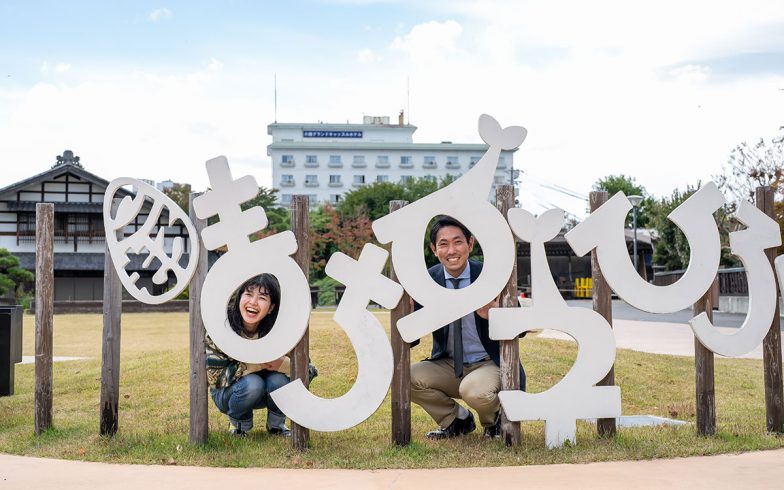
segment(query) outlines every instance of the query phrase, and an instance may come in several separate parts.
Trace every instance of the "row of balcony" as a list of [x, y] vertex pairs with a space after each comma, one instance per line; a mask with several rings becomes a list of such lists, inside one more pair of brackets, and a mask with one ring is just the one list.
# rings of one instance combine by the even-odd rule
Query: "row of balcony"
[[[408, 169], [414, 168], [414, 164], [410, 157], [401, 157], [399, 164], [399, 168]], [[280, 167], [285, 168], [291, 168], [295, 167], [296, 163], [293, 157], [288, 159], [282, 159], [280, 163]], [[320, 164], [317, 158], [309, 159], [304, 162], [304, 168], [318, 168]], [[426, 160], [422, 163], [422, 168], [427, 169], [434, 169], [438, 168], [438, 163], [434, 160]], [[448, 160], [445, 165], [445, 169], [461, 169], [460, 162], [453, 160]], [[335, 161], [331, 159], [327, 164], [327, 168], [343, 168], [344, 164], [340, 161]], [[390, 168], [392, 164], [387, 160], [375, 162], [375, 168]], [[352, 162], [351, 168], [366, 168], [367, 164], [364, 160]], [[497, 167], [499, 169], [506, 169], [506, 162], [503, 160], [499, 160]], [[473, 158], [467, 168], [472, 168], [479, 160]]]

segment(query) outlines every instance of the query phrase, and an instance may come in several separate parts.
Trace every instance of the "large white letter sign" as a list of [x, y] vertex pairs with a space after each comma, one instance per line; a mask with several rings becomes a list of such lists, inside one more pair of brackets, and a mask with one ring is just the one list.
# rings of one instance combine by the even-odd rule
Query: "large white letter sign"
[[762, 342], [769, 329], [774, 316], [778, 296], [776, 292], [776, 282], [771, 265], [765, 253], [766, 249], [781, 245], [781, 238], [778, 224], [764, 213], [748, 202], [741, 201], [735, 217], [748, 228], [730, 233], [730, 243], [733, 254], [741, 259], [747, 275], [749, 295], [749, 312], [742, 325], [737, 331], [730, 335], [723, 334], [711, 324], [706, 314], [702, 313], [690, 321], [694, 334], [705, 347], [718, 354], [731, 357], [745, 354], [751, 351]]
[[563, 211], [559, 209], [549, 210], [536, 219], [529, 212], [515, 207], [508, 212], [509, 223], [516, 235], [531, 244], [532, 306], [525, 308], [494, 308], [489, 311], [490, 338], [501, 340], [515, 339], [520, 333], [536, 329], [552, 329], [566, 333], [575, 339], [578, 345], [578, 352], [574, 365], [562, 380], [545, 392], [533, 394], [515, 390], [501, 391], [498, 396], [509, 420], [545, 420], [545, 442], [548, 448], [559, 447], [566, 441], [576, 442], [576, 419], [618, 417], [621, 413], [620, 387], [614, 386], [595, 386], [611, 369], [615, 356], [615, 338], [607, 321], [595, 311], [578, 307], [569, 307], [561, 296], [553, 279], [547, 262], [544, 243], [556, 236], [563, 223]]
[[[376, 236], [382, 244], [392, 242], [392, 262], [399, 281], [414, 300], [424, 307], [399, 320], [398, 327], [403, 340], [411, 342], [489, 303], [506, 286], [515, 258], [514, 240], [502, 215], [487, 199], [501, 150], [514, 149], [522, 143], [527, 133], [525, 128], [514, 126], [503, 129], [492, 117], [483, 114], [479, 119], [479, 134], [489, 147], [482, 159], [464, 175], [446, 187], [375, 221], [372, 226]], [[481, 244], [485, 259], [483, 269], [477, 281], [462, 289], [452, 290], [441, 287], [428, 275], [422, 248], [422, 238], [431, 219], [438, 214], [448, 215], [463, 223]]]
[[692, 306], [711, 285], [717, 272], [720, 258], [720, 242], [718, 229], [712, 214], [726, 202], [713, 182], [709, 182], [674, 210], [668, 216], [684, 233], [691, 247], [691, 256], [686, 272], [676, 283], [666, 286], [657, 286], [647, 283], [634, 269], [628, 253], [624, 231], [625, 218], [632, 206], [623, 193], [619, 192], [564, 236], [579, 257], [595, 248], [602, 273], [608, 283], [620, 297], [636, 308], [653, 313], [670, 313]]
[[321, 398], [308, 391], [299, 378], [271, 393], [276, 405], [292, 420], [302, 426], [321, 431], [337, 431], [347, 429], [364, 421], [378, 409], [385, 397], [392, 379], [393, 361], [392, 349], [381, 324], [366, 308], [368, 301], [372, 300], [390, 309], [395, 307], [403, 293], [402, 286], [380, 274], [389, 254], [384, 249], [366, 243], [357, 262], [339, 251], [331, 256], [326, 266], [326, 274], [346, 285], [346, 289], [333, 318], [347, 335], [357, 355], [358, 369], [356, 381], [350, 390], [340, 397], [332, 399]]
[[[177, 296], [188, 284], [194, 273], [198, 262], [199, 240], [195, 228], [185, 212], [167, 196], [148, 184], [136, 179], [128, 178], [119, 178], [112, 181], [106, 189], [103, 204], [103, 215], [106, 240], [113, 264], [124, 287], [135, 299], [148, 304], [161, 304]], [[136, 271], [129, 276], [125, 269], [130, 260], [127, 253], [141, 254], [146, 251], [148, 255], [142, 266], [148, 268], [154, 259], [158, 259], [162, 264], [152, 277], [153, 284], [165, 284], [168, 279], [168, 271], [172, 271], [176, 278], [176, 286], [160, 295], [153, 295], [145, 287], [139, 288], [136, 284], [140, 276]], [[164, 208], [168, 209], [169, 221], [167, 226], [173, 226], [176, 221], [182, 222], [186, 227], [191, 245], [187, 267], [183, 268], [179, 263], [185, 250], [182, 237], [175, 237], [172, 243], [172, 256], [167, 255], [164, 248], [165, 236], [164, 227], [159, 227], [155, 239], [150, 238]], [[118, 241], [116, 233], [132, 222], [142, 209], [147, 197], [152, 201], [152, 207], [143, 225], [131, 236]], [[136, 197], [125, 196], [118, 205], [114, 218], [111, 214], [113, 198], [120, 187], [131, 185], [137, 189]]]
[[[202, 220], [218, 214], [220, 221], [203, 229], [202, 238], [207, 249], [213, 250], [227, 244], [228, 252], [219, 258], [209, 271], [202, 287], [201, 309], [206, 331], [221, 350], [234, 359], [254, 363], [264, 363], [280, 358], [294, 348], [306, 331], [310, 310], [310, 292], [307, 280], [299, 267], [290, 255], [297, 251], [296, 239], [290, 230], [251, 243], [247, 236], [266, 227], [268, 223], [264, 209], [257, 206], [242, 212], [240, 204], [253, 198], [258, 194], [259, 188], [254, 178], [249, 175], [233, 181], [226, 157], [218, 157], [206, 163], [212, 189], [193, 200], [195, 214]], [[226, 305], [233, 292], [250, 277], [266, 272], [276, 276], [281, 286], [281, 301], [275, 327], [261, 340], [243, 339], [234, 332], [228, 322]]]

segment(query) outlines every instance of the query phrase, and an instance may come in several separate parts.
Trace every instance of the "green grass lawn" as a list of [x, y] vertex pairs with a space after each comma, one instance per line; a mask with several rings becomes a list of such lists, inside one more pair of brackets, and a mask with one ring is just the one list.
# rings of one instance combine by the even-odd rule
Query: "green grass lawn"
[[[543, 422], [523, 422], [524, 442], [519, 448], [507, 448], [499, 441], [483, 440], [480, 430], [460, 440], [430, 441], [423, 436], [436, 425], [419, 407], [413, 406], [411, 446], [399, 449], [390, 442], [390, 403], [388, 399], [370, 419], [350, 430], [334, 433], [311, 432], [310, 449], [302, 454], [291, 449], [289, 441], [267, 435], [263, 428], [263, 411], [248, 439], [236, 439], [227, 435], [228, 419], [209, 403], [210, 436], [206, 447], [191, 446], [188, 441], [188, 322], [186, 313], [150, 313], [123, 315], [119, 432], [112, 438], [98, 436], [101, 353], [101, 315], [59, 315], [55, 317], [54, 354], [61, 356], [85, 356], [87, 360], [54, 363], [54, 428], [39, 437], [34, 436], [34, 365], [17, 365], [14, 397], [0, 397], [0, 452], [35, 456], [110, 462], [224, 466], [240, 466], [342, 468], [413, 468], [564, 463], [701, 455], [784, 447], [784, 437], [766, 434], [762, 362], [757, 360], [716, 359], [717, 436], [699, 437], [694, 428], [694, 371], [692, 359], [619, 350], [616, 361], [616, 380], [622, 391], [623, 415], [652, 414], [691, 422], [681, 427], [621, 429], [615, 438], [598, 438], [594, 425], [578, 422], [577, 445], [548, 451], [544, 446]], [[356, 375], [355, 357], [347, 337], [331, 319], [332, 313], [318, 311], [311, 318], [311, 357], [321, 373], [311, 387], [318, 396], [337, 397], [350, 387]], [[570, 368], [576, 355], [575, 343], [542, 339], [530, 335], [519, 342], [531, 392], [540, 392], [555, 384]], [[34, 318], [25, 315], [24, 355], [34, 354]], [[429, 339], [413, 350], [412, 360], [425, 359], [430, 349]], [[378, 318], [388, 329], [389, 313], [379, 311]]]

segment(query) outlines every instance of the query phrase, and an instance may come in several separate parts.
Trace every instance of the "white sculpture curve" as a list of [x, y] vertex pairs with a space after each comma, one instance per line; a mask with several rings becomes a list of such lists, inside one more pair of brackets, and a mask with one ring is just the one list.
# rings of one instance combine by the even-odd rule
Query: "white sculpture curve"
[[398, 302], [403, 292], [403, 287], [380, 274], [389, 253], [374, 245], [366, 243], [357, 262], [339, 251], [331, 256], [326, 266], [327, 274], [347, 286], [333, 319], [346, 333], [356, 353], [358, 370], [354, 385], [342, 396], [331, 399], [319, 397], [308, 391], [299, 378], [271, 393], [273, 399], [282, 412], [299, 425], [321, 431], [337, 431], [347, 429], [364, 421], [376, 411], [386, 396], [392, 379], [393, 369], [393, 356], [391, 346], [378, 319], [366, 309], [368, 301], [372, 299], [386, 308], [392, 309]]
[[629, 259], [624, 230], [625, 218], [632, 206], [623, 193], [619, 192], [564, 236], [579, 257], [595, 248], [602, 273], [607, 282], [620, 297], [636, 308], [653, 313], [667, 313], [679, 311], [692, 306], [711, 285], [717, 272], [720, 259], [720, 242], [718, 230], [712, 213], [725, 203], [725, 199], [713, 182], [708, 182], [667, 216], [683, 231], [691, 247], [691, 256], [686, 272], [676, 283], [666, 286], [658, 286], [648, 283], [640, 277]]
[[[392, 263], [398, 279], [412, 298], [424, 307], [397, 321], [399, 331], [404, 341], [411, 342], [489, 303], [505, 286], [515, 259], [514, 240], [502, 215], [486, 198], [491, 187], [500, 151], [517, 148], [525, 139], [527, 132], [525, 128], [514, 126], [502, 129], [496, 120], [486, 114], [479, 117], [479, 133], [489, 147], [482, 159], [464, 175], [446, 187], [373, 222], [372, 227], [380, 243], [392, 243]], [[464, 289], [451, 290], [440, 286], [428, 275], [422, 250], [422, 238], [431, 219], [440, 214], [451, 216], [464, 224], [481, 244], [485, 259], [483, 269], [477, 281]]]
[[[200, 249], [198, 234], [187, 214], [171, 199], [163, 193], [150, 185], [137, 179], [122, 177], [110, 182], [105, 192], [103, 204], [103, 217], [106, 241], [114, 267], [126, 291], [139, 301], [148, 304], [160, 304], [174, 298], [186, 288], [196, 269]], [[175, 287], [159, 295], [152, 295], [145, 286], [140, 288], [135, 285], [140, 276], [136, 271], [130, 275], [124, 270], [129, 261], [128, 253], [140, 254], [146, 250], [149, 254], [143, 265], [146, 269], [156, 257], [161, 262], [161, 266], [154, 274], [152, 279], [155, 284], [164, 284], [168, 279], [168, 270], [173, 271], [177, 281]], [[172, 255], [170, 256], [164, 251], [165, 233], [164, 227], [160, 227], [155, 239], [150, 239], [150, 234], [157, 223], [164, 206], [169, 212], [168, 227], [178, 220], [185, 224], [191, 244], [188, 265], [183, 269], [178, 263], [185, 250], [182, 237], [175, 237], [172, 243]], [[118, 240], [116, 235], [139, 214], [148, 196], [153, 201], [152, 208], [144, 224], [132, 236]], [[126, 196], [120, 201], [113, 218], [111, 213], [114, 196], [120, 188], [128, 185], [134, 186], [138, 192], [135, 197]]]
[[774, 274], [765, 250], [781, 245], [781, 238], [778, 224], [764, 213], [748, 202], [741, 200], [735, 217], [748, 228], [730, 233], [730, 243], [733, 254], [739, 257], [742, 262], [747, 275], [749, 302], [749, 311], [740, 328], [730, 335], [724, 334], [713, 326], [704, 312], [689, 321], [695, 335], [705, 347], [718, 354], [730, 357], [737, 357], [750, 352], [760, 344], [767, 333], [774, 317], [778, 298]]
[[[263, 229], [267, 224], [266, 214], [260, 206], [242, 211], [239, 205], [255, 197], [259, 189], [252, 175], [233, 180], [226, 157], [218, 157], [206, 163], [212, 189], [193, 200], [194, 211], [201, 220], [218, 214], [220, 221], [204, 229], [201, 235], [207, 249], [215, 249], [227, 244], [228, 252], [218, 259], [207, 274], [202, 288], [200, 305], [205, 329], [217, 346], [230, 357], [244, 362], [259, 363], [269, 362], [284, 356], [294, 348], [306, 331], [311, 307], [309, 286], [306, 277], [291, 256], [297, 249], [296, 238], [290, 230], [251, 243], [248, 238], [249, 234]], [[262, 339], [252, 340], [242, 338], [233, 331], [228, 321], [226, 305], [233, 292], [248, 279], [263, 272], [275, 275], [281, 285], [281, 298], [275, 327]]]
[[520, 391], [505, 390], [499, 393], [499, 399], [509, 420], [545, 420], [545, 442], [548, 448], [561, 447], [567, 440], [576, 443], [576, 419], [618, 417], [621, 413], [620, 387], [614, 386], [595, 386], [609, 371], [615, 359], [615, 338], [608, 322], [595, 311], [577, 307], [569, 307], [562, 298], [554, 282], [547, 262], [544, 243], [556, 236], [563, 223], [564, 213], [559, 209], [548, 210], [537, 219], [527, 211], [515, 207], [508, 212], [510, 226], [517, 236], [531, 243], [532, 306], [525, 308], [493, 308], [489, 313], [490, 337], [499, 340], [514, 340], [520, 333], [538, 329], [552, 329], [566, 333], [577, 341], [578, 351], [574, 365], [561, 381], [544, 392], [533, 394]]

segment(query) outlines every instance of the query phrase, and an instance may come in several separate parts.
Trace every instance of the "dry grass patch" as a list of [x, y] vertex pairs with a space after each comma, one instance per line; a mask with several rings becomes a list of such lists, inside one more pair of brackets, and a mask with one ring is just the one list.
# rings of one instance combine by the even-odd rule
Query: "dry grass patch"
[[[287, 441], [254, 429], [247, 439], [237, 440], [227, 435], [228, 420], [210, 404], [210, 436], [206, 447], [188, 445], [188, 346], [187, 315], [183, 313], [124, 314], [122, 321], [120, 428], [115, 438], [98, 437], [101, 334], [101, 315], [60, 315], [55, 318], [54, 354], [60, 356], [83, 356], [91, 359], [54, 363], [54, 429], [39, 437], [33, 436], [34, 374], [33, 365], [16, 366], [16, 395], [0, 399], [0, 452], [95, 461], [223, 466], [243, 466], [344, 468], [406, 468], [535, 464], [672, 457], [784, 447], [784, 438], [766, 434], [763, 380], [761, 361], [716, 359], [717, 436], [698, 437], [692, 424], [680, 427], [624, 429], [613, 439], [598, 438], [592, 424], [578, 423], [578, 445], [554, 450], [544, 449], [543, 422], [523, 423], [524, 441], [520, 448], [505, 448], [500, 441], [485, 441], [478, 432], [460, 440], [432, 442], [423, 437], [435, 425], [418, 406], [413, 409], [413, 444], [403, 449], [390, 444], [390, 404], [388, 399], [370, 419], [351, 430], [335, 433], [311, 433], [311, 448], [303, 454], [292, 451]], [[623, 414], [652, 414], [694, 422], [694, 384], [693, 359], [619, 350], [616, 362], [616, 380], [622, 389]], [[311, 388], [321, 396], [337, 397], [349, 388], [357, 375], [355, 357], [345, 333], [331, 320], [332, 312], [316, 312], [311, 317], [311, 356], [321, 372]], [[521, 341], [521, 355], [527, 371], [529, 391], [540, 392], [555, 384], [571, 367], [577, 352], [573, 342], [528, 337]], [[33, 316], [25, 316], [24, 354], [32, 356], [34, 347]], [[429, 339], [412, 351], [413, 361], [426, 357], [430, 349]], [[378, 317], [388, 329], [389, 313], [379, 311]], [[263, 427], [263, 415], [256, 427]]]

